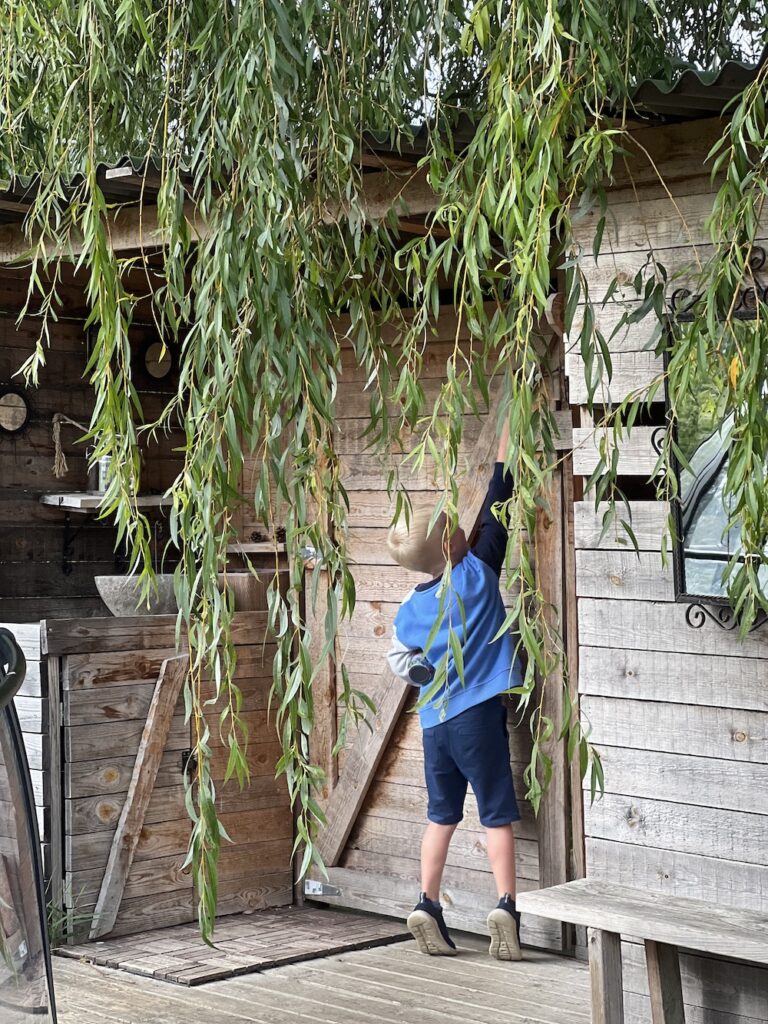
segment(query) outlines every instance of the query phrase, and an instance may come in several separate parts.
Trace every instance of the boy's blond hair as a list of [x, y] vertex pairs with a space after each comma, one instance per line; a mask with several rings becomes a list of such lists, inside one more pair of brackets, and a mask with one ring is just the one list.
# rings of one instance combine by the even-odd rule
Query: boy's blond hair
[[394, 560], [402, 566], [413, 571], [433, 573], [441, 557], [445, 557], [443, 546], [445, 527], [445, 515], [440, 513], [433, 528], [429, 532], [429, 524], [434, 510], [425, 508], [411, 511], [408, 524], [403, 516], [390, 528], [387, 538], [387, 547]]

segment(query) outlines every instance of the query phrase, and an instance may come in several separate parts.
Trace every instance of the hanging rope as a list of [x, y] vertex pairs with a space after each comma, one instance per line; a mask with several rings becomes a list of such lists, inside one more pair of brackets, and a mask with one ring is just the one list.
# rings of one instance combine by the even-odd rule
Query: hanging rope
[[85, 433], [88, 430], [83, 425], [61, 413], [57, 413], [53, 415], [52, 426], [52, 432], [54, 448], [54, 466], [53, 471], [56, 478], [61, 479], [68, 473], [68, 467], [61, 441], [61, 427], [65, 423], [75, 426]]

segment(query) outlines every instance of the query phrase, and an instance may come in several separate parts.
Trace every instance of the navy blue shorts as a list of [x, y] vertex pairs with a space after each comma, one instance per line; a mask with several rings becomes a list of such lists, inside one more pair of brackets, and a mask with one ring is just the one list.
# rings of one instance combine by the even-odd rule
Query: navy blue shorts
[[506, 707], [499, 696], [470, 708], [451, 719], [423, 731], [426, 785], [428, 793], [428, 819], [436, 824], [449, 825], [461, 822], [468, 783], [472, 788], [478, 804], [480, 822], [485, 827], [501, 827], [520, 819], [511, 771]]

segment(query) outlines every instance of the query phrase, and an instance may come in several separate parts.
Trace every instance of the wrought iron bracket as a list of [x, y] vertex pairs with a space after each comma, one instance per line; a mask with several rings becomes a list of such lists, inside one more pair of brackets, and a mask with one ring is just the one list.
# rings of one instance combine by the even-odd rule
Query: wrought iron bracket
[[[687, 625], [693, 629], [701, 629], [709, 620], [726, 632], [738, 629], [739, 623], [731, 608], [726, 606], [718, 606], [708, 607], [700, 603], [692, 603], [687, 606], [685, 617]], [[748, 632], [752, 633], [768, 621], [768, 614], [761, 610], [758, 613], [755, 621]]]
[[[737, 319], [754, 319], [759, 304], [768, 302], [768, 286], [760, 283], [755, 279], [756, 275], [765, 269], [768, 255], [762, 246], [754, 245], [751, 249], [747, 262], [749, 282], [742, 287], [735, 299], [730, 312]], [[684, 287], [674, 290], [669, 300], [669, 311], [676, 321], [682, 323], [694, 321], [696, 315], [695, 308], [701, 299], [701, 294], [695, 293]]]

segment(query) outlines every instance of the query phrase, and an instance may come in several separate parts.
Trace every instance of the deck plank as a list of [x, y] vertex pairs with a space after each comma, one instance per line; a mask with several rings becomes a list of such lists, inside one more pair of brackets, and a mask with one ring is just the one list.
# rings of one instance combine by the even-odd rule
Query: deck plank
[[426, 1024], [485, 1024], [491, 1018], [498, 1024], [589, 1024], [589, 975], [584, 965], [559, 956], [526, 951], [526, 959], [517, 965], [503, 964], [490, 960], [484, 951], [460, 945], [460, 955], [449, 963], [420, 955], [411, 942], [369, 950], [351, 952], [212, 983], [193, 989], [74, 960], [56, 959], [54, 964], [60, 1024], [187, 1024], [191, 1020], [203, 1020], [208, 1024], [359, 1024], [410, 1024], [415, 1019]]

